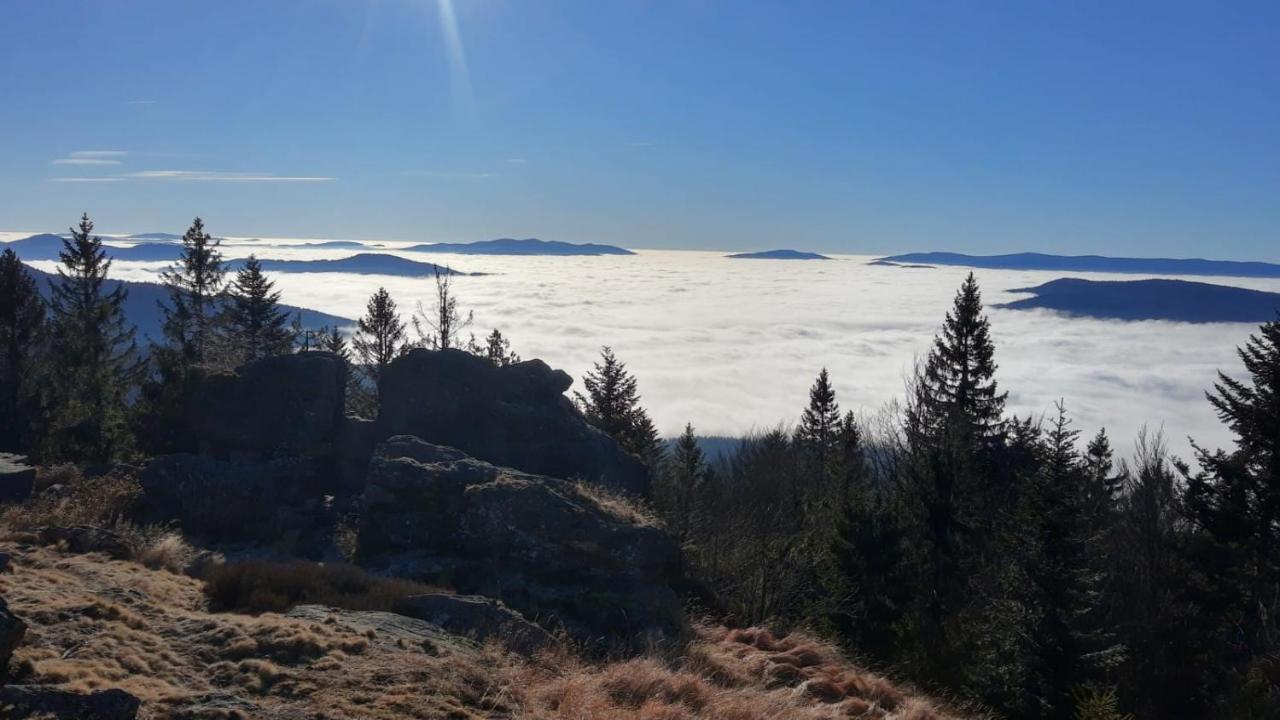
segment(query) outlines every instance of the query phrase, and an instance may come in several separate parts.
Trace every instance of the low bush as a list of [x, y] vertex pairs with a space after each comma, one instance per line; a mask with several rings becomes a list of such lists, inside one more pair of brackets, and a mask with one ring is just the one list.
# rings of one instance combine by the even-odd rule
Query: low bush
[[27, 530], [43, 526], [89, 525], [107, 527], [118, 524], [125, 518], [141, 492], [141, 488], [132, 474], [127, 471], [114, 471], [103, 475], [86, 477], [72, 466], [62, 465], [43, 471], [46, 475], [51, 473], [56, 482], [45, 484], [46, 489], [54, 484], [65, 486], [62, 492], [44, 492], [20, 504], [7, 508], [0, 517], [0, 524], [11, 530]]
[[399, 601], [411, 595], [441, 591], [435, 587], [407, 580], [376, 576], [352, 565], [311, 563], [302, 561], [284, 562], [251, 561], [228, 564], [212, 569], [205, 580], [204, 591], [212, 610], [254, 613], [283, 612], [298, 604], [317, 604], [353, 610], [394, 610]]

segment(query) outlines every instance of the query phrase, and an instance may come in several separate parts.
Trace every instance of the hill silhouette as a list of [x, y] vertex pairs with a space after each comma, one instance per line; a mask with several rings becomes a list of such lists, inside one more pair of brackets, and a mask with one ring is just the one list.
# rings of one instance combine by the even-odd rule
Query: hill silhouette
[[790, 249], [776, 249], [764, 251], [730, 254], [725, 257], [733, 259], [766, 259], [789, 260], [827, 260], [831, 258], [820, 254]]
[[534, 238], [522, 239], [503, 238], [493, 240], [464, 243], [440, 243], [415, 245], [404, 249], [408, 251], [490, 255], [541, 255], [564, 256], [633, 255], [632, 251], [615, 246], [589, 243], [579, 244], [556, 241], [546, 241]]
[[1023, 253], [987, 256], [980, 256], [946, 252], [925, 252], [903, 254], [879, 258], [878, 262], [902, 264], [923, 264], [960, 266], [989, 269], [1026, 270], [1048, 270], [1070, 272], [1091, 272], [1184, 275], [1202, 275], [1269, 278], [1280, 278], [1280, 264], [1199, 259], [1145, 258], [1111, 257], [1094, 255], [1066, 256], [1037, 253]]
[[[104, 282], [104, 292], [108, 292], [123, 284], [128, 294], [125, 304], [125, 313], [128, 321], [137, 327], [139, 344], [144, 347], [147, 339], [159, 341], [161, 337], [162, 316], [160, 304], [168, 302], [168, 290], [158, 283], [137, 282], [109, 279]], [[287, 305], [280, 306], [292, 315], [299, 315], [305, 328], [317, 328], [323, 326], [345, 326], [355, 324], [350, 319], [313, 310]], [[56, 274], [41, 271], [28, 265], [26, 269], [35, 280], [42, 295], [48, 300], [50, 282], [59, 282]]]
[[1036, 296], [995, 306], [1010, 309], [1049, 309], [1074, 315], [1108, 319], [1135, 320], [1166, 320], [1194, 323], [1229, 322], [1263, 322], [1276, 319], [1280, 304], [1280, 294], [1235, 287], [1181, 280], [1155, 279], [1128, 281], [1098, 281], [1070, 278], [1063, 278], [1033, 287], [1017, 289], [1012, 292], [1034, 293]]

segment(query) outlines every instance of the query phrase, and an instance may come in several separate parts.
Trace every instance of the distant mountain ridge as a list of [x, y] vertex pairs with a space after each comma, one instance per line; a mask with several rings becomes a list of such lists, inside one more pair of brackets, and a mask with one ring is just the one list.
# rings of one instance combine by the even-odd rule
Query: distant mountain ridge
[[[145, 347], [147, 339], [159, 341], [161, 337], [162, 316], [160, 308], [161, 303], [168, 304], [169, 298], [167, 289], [159, 283], [139, 282], [108, 279], [104, 284], [104, 292], [109, 292], [123, 284], [128, 294], [125, 304], [125, 313], [128, 321], [137, 327], [139, 345]], [[323, 326], [347, 326], [355, 323], [350, 319], [313, 310], [287, 305], [280, 305], [292, 316], [300, 313], [303, 326], [307, 328], [317, 328]], [[28, 265], [26, 269], [35, 280], [39, 291], [47, 300], [50, 290], [50, 282], [58, 282], [58, 274], [41, 271]]]
[[[380, 253], [361, 253], [344, 258], [334, 259], [300, 260], [261, 259], [260, 263], [263, 271], [287, 273], [344, 273], [390, 275], [404, 277], [424, 277], [434, 275], [438, 268], [443, 274], [454, 275], [469, 275], [443, 265], [415, 261], [393, 255]], [[244, 260], [230, 260], [228, 264], [230, 269], [237, 269], [243, 265]]]
[[409, 251], [488, 255], [524, 255], [577, 256], [619, 255], [635, 255], [632, 251], [616, 246], [589, 243], [583, 244], [568, 243], [561, 241], [546, 241], [534, 238], [521, 239], [504, 238], [470, 243], [432, 243], [415, 245], [404, 249]]
[[731, 254], [725, 257], [732, 259], [765, 259], [788, 260], [829, 260], [829, 257], [817, 253], [788, 249], [776, 249], [772, 250]]
[[1107, 319], [1132, 320], [1165, 320], [1194, 323], [1231, 322], [1258, 323], [1277, 319], [1280, 308], [1280, 294], [1236, 287], [1173, 279], [1152, 279], [1125, 281], [1100, 281], [1063, 277], [1037, 286], [1010, 290], [1019, 293], [1034, 293], [1034, 297], [1009, 302], [995, 307], [1018, 310], [1031, 309], [1048, 309], [1073, 315]]
[[[129, 247], [111, 245], [104, 242], [104, 247], [108, 256], [114, 259], [143, 262], [158, 261], [172, 261], [178, 258], [182, 250], [182, 245], [170, 242], [145, 242]], [[56, 261], [63, 247], [63, 237], [53, 234], [41, 234], [22, 239], [0, 244], [0, 249], [10, 248], [22, 259], [26, 261], [48, 260]]]
[[1066, 256], [1037, 253], [1022, 253], [987, 256], [980, 256], [946, 252], [924, 252], [903, 254], [879, 258], [876, 262], [888, 263], [945, 265], [992, 269], [1019, 270], [1047, 270], [1069, 272], [1137, 273], [1179, 275], [1206, 275], [1265, 278], [1280, 278], [1280, 264], [1260, 262], [1210, 260], [1195, 258], [1184, 259], [1111, 257], [1094, 255]]

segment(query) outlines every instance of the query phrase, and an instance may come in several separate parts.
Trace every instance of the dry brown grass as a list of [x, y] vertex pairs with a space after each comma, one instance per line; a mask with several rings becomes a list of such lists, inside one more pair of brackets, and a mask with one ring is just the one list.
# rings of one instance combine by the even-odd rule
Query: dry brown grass
[[29, 548], [0, 543], [0, 551], [13, 553], [13, 572], [0, 576], [0, 588], [12, 610], [29, 623], [28, 639], [15, 658], [29, 669], [30, 681], [56, 684], [75, 691], [118, 686], [143, 698], [142, 719], [304, 717], [316, 720], [428, 718], [547, 720], [735, 720], [849, 718], [853, 717], [927, 720], [946, 717], [929, 703], [845, 662], [834, 649], [800, 634], [777, 638], [763, 630], [731, 631], [721, 627], [697, 625], [693, 642], [682, 652], [594, 664], [561, 647], [530, 660], [509, 654], [494, 644], [409, 643], [346, 625], [336, 613], [319, 622], [266, 613], [255, 616], [209, 612], [200, 581], [97, 555], [64, 555], [51, 548]]
[[951, 718], [931, 702], [900, 690], [885, 679], [849, 664], [834, 648], [801, 633], [779, 638], [760, 628], [731, 631], [719, 626], [701, 625], [695, 628], [696, 637], [682, 656], [664, 660], [651, 656], [601, 665], [586, 664], [572, 657], [545, 658], [521, 667], [516, 684], [526, 687], [520, 717], [532, 720], [603, 720], [610, 717], [625, 720], [764, 720], [768, 718], [826, 719], [831, 718], [883, 718], [889, 720], [940, 720]]
[[[96, 477], [83, 477], [74, 466], [64, 465], [41, 471], [41, 476], [50, 477], [66, 487], [66, 493], [58, 496], [41, 494], [23, 503], [6, 508], [0, 516], [0, 525], [12, 531], [29, 530], [36, 527], [54, 525], [85, 525], [108, 526], [121, 522], [141, 492], [141, 488], [134, 477], [126, 471], [119, 471]], [[44, 487], [55, 483], [49, 482]]]
[[269, 612], [284, 612], [298, 604], [317, 604], [354, 610], [394, 610], [398, 602], [411, 595], [442, 591], [440, 588], [406, 580], [373, 575], [355, 566], [344, 564], [322, 564], [302, 561], [284, 562], [253, 561], [229, 564], [213, 569], [205, 579], [205, 592], [214, 610], [256, 613]]
[[597, 505], [606, 512], [622, 520], [639, 526], [660, 527], [662, 522], [653, 512], [640, 501], [635, 498], [599, 485], [581, 480], [575, 480], [570, 485], [576, 493]]

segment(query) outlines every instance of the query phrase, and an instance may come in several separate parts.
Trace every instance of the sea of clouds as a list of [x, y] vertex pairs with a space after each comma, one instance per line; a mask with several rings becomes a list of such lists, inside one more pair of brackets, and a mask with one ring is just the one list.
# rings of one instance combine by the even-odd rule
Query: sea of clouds
[[[574, 257], [523, 257], [406, 253], [386, 242], [370, 249], [486, 275], [454, 278], [454, 288], [463, 309], [474, 313], [477, 338], [498, 327], [524, 358], [540, 358], [580, 379], [608, 344], [638, 378], [643, 401], [664, 434], [675, 435], [690, 421], [702, 435], [734, 435], [795, 421], [807, 401], [807, 390], [821, 368], [829, 368], [842, 408], [872, 415], [904, 394], [904, 383], [916, 359], [924, 357], [968, 269], [943, 267], [920, 269], [868, 265], [870, 256], [837, 256], [831, 261], [732, 260], [717, 252], [640, 250], [636, 256]], [[1219, 371], [1242, 372], [1234, 351], [1257, 327], [1249, 324], [1193, 324], [1158, 321], [1131, 322], [1072, 318], [1041, 310], [1017, 311], [989, 307], [1021, 296], [1008, 291], [1061, 277], [1053, 272], [977, 270], [997, 346], [998, 380], [1014, 413], [1041, 416], [1061, 398], [1084, 436], [1105, 426], [1124, 455], [1142, 427], [1161, 430], [1176, 454], [1189, 457], [1188, 436], [1208, 446], [1226, 445], [1230, 438], [1203, 397]], [[431, 302], [433, 279], [320, 273], [274, 275], [286, 302], [350, 318], [359, 317], [371, 292], [385, 285], [407, 316], [419, 302]], [[346, 257], [353, 251], [301, 247], [302, 240], [232, 240], [223, 244], [227, 257], [310, 259]], [[130, 280], [156, 280], [157, 263], [115, 263], [112, 274]], [[1280, 292], [1280, 279], [1194, 278], [1203, 281]], [[1119, 280], [1117, 275], [1078, 273], [1071, 276]]]

